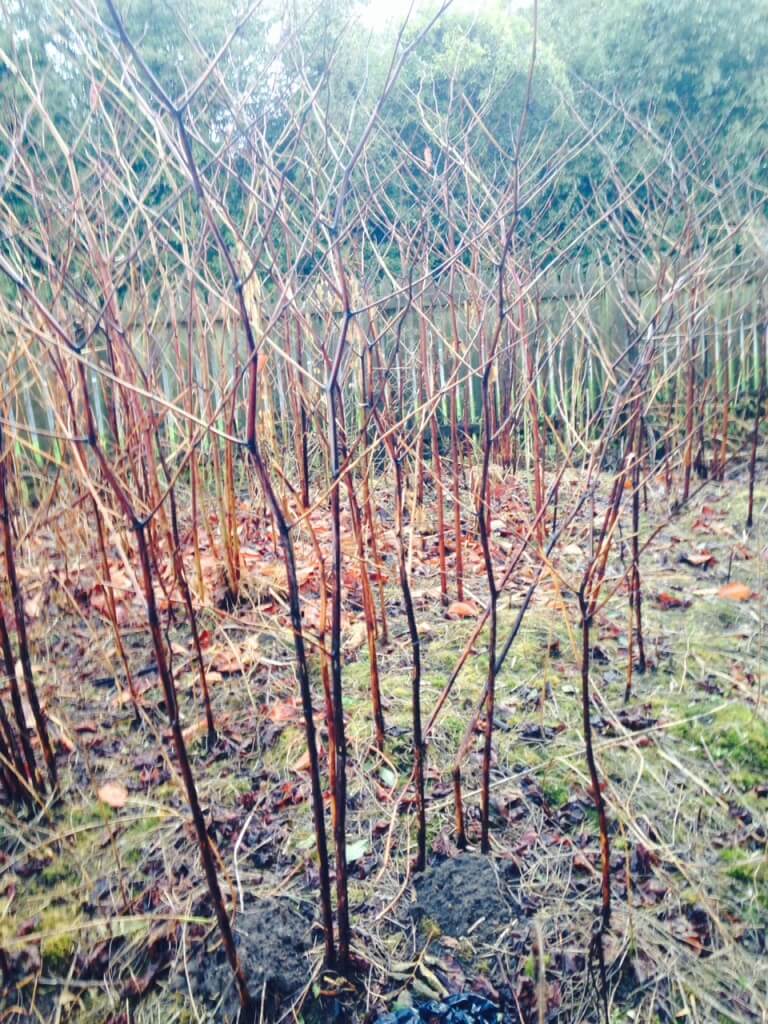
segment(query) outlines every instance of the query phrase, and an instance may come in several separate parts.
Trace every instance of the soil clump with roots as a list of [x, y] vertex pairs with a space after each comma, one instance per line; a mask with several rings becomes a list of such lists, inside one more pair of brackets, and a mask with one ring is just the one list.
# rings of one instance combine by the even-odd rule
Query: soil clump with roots
[[[311, 947], [309, 932], [311, 923], [307, 914], [301, 912], [287, 899], [269, 897], [249, 907], [237, 918], [234, 931], [238, 952], [250, 982], [255, 1001], [268, 1013], [275, 1013], [285, 1001], [296, 994], [309, 977], [311, 964], [306, 954]], [[221, 948], [211, 949], [212, 941], [208, 947], [203, 947], [188, 966], [191, 988], [197, 999], [221, 1021], [235, 1021], [238, 1017], [239, 1001], [229, 965]], [[187, 986], [183, 974], [177, 983], [180, 990]]]
[[497, 935], [524, 912], [512, 891], [518, 872], [513, 862], [499, 863], [481, 855], [470, 854], [448, 859], [426, 870], [415, 882], [416, 902], [412, 910], [413, 917], [427, 930], [456, 939], [472, 936], [475, 940], [486, 941]]

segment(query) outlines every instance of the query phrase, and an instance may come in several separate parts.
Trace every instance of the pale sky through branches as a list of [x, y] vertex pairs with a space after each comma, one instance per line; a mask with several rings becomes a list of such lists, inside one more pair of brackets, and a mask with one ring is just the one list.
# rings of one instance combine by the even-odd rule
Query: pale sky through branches
[[[378, 29], [390, 24], [401, 22], [406, 17], [412, 0], [369, 0], [361, 5], [361, 21], [372, 29]], [[507, 4], [502, 4], [497, 0], [453, 0], [452, 9], [466, 13], [479, 12], [490, 8], [504, 6], [509, 10], [518, 10], [527, 6], [526, 0], [507, 0]], [[436, 7], [435, 0], [415, 0], [414, 13], [431, 10]]]

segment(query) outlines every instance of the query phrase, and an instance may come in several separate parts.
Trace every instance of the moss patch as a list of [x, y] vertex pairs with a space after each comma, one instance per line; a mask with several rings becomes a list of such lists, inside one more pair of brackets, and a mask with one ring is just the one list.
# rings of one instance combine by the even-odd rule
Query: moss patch
[[768, 774], [768, 725], [751, 706], [740, 702], [735, 702], [717, 711], [710, 719], [700, 719], [679, 727], [682, 734], [693, 743], [710, 753], [713, 758], [729, 770], [729, 778], [742, 789], [750, 789], [764, 780]]

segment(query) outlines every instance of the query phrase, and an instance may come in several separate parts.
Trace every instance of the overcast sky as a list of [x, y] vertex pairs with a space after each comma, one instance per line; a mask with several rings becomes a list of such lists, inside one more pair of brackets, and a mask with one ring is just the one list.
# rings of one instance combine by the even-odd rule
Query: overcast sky
[[[362, 0], [362, 20], [373, 28], [380, 28], [390, 22], [402, 21], [410, 8], [412, 0]], [[451, 9], [469, 13], [478, 11], [483, 8], [501, 6], [501, 0], [452, 0]], [[434, 11], [438, 5], [437, 0], [413, 0], [414, 11]], [[506, 0], [505, 6], [512, 10], [518, 9], [528, 6], [528, 0]]]

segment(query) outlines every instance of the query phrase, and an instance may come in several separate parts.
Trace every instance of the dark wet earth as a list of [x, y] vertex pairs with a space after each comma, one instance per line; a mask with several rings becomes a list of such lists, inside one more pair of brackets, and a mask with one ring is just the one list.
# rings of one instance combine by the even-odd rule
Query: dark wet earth
[[[438, 945], [442, 937], [460, 939], [470, 935], [473, 943], [492, 943], [527, 915], [520, 901], [514, 865], [478, 855], [468, 854], [436, 863], [417, 878], [414, 887], [414, 901], [406, 912], [425, 934], [430, 932]], [[270, 1019], [306, 986], [309, 979], [312, 919], [287, 897], [262, 899], [237, 916], [235, 928], [237, 947], [253, 992]], [[465, 991], [446, 996], [443, 1000], [422, 1000], [374, 1018], [376, 1024], [500, 1024], [505, 1018], [497, 1003], [474, 992]], [[189, 966], [188, 978], [177, 977], [171, 985], [181, 993], [191, 983], [193, 997], [222, 1021], [237, 1021], [239, 1005], [231, 973], [221, 946], [199, 950]], [[334, 1000], [334, 1008], [326, 1007], [325, 1020], [358, 1020], [353, 1010]]]

